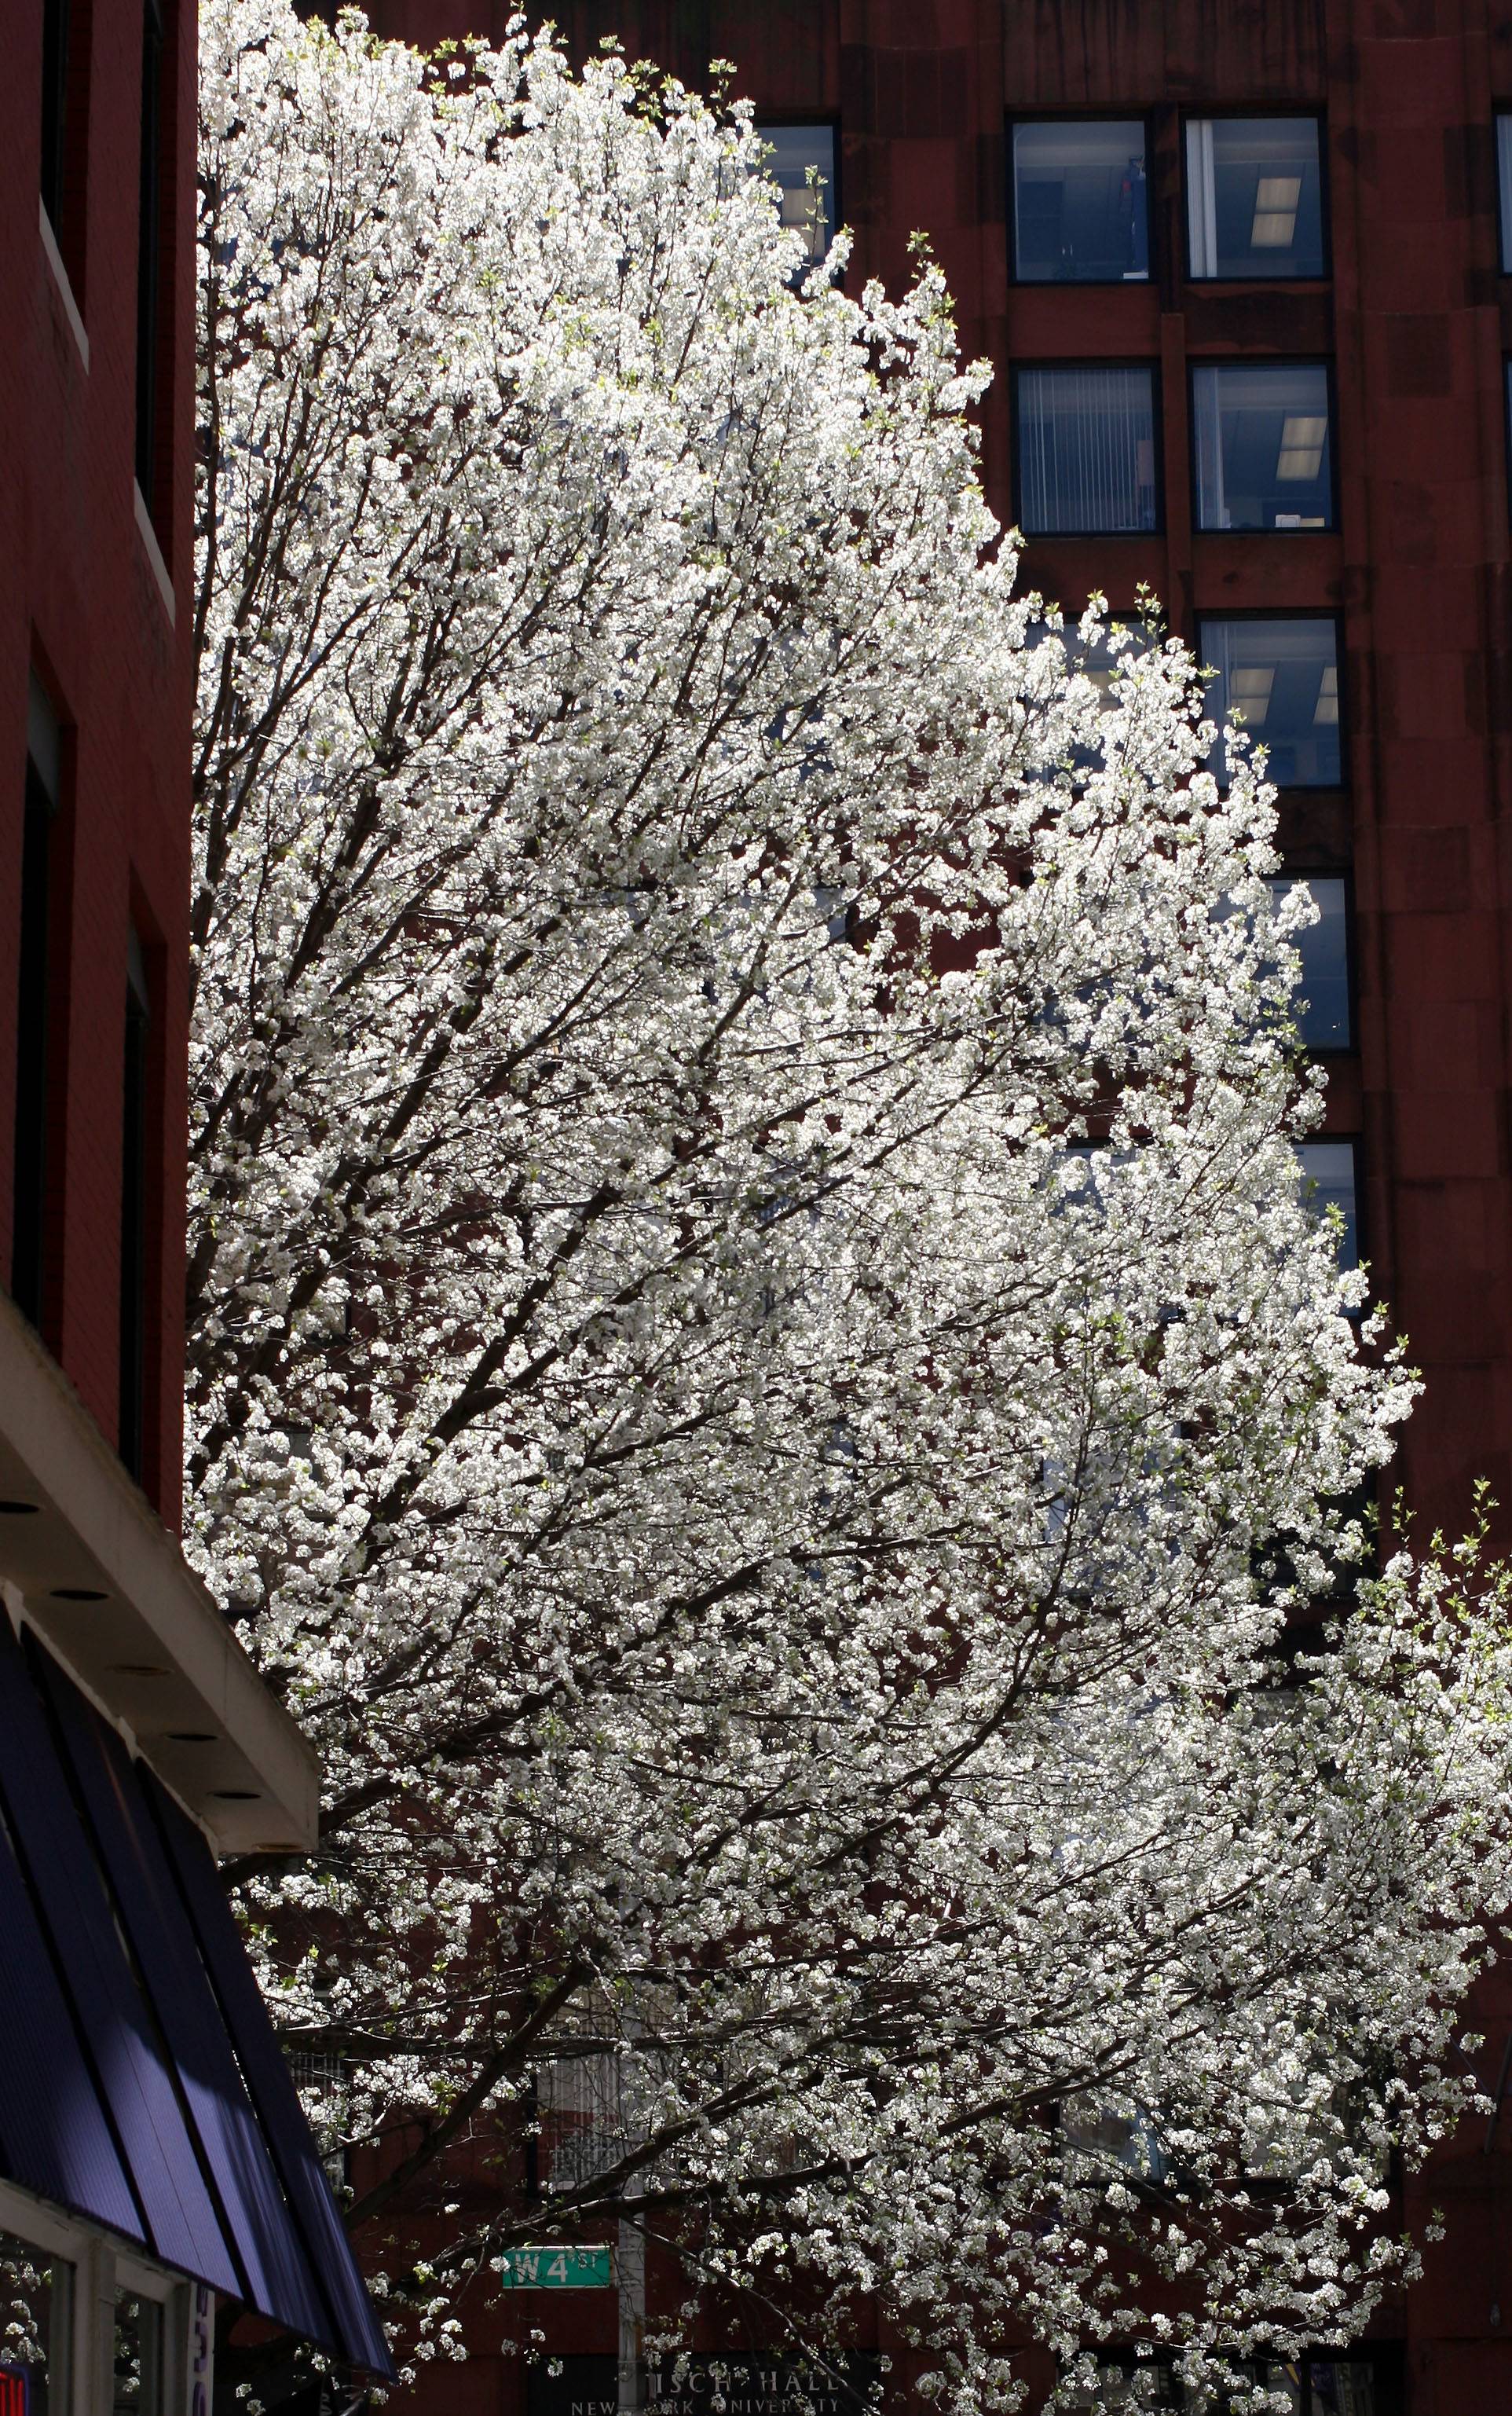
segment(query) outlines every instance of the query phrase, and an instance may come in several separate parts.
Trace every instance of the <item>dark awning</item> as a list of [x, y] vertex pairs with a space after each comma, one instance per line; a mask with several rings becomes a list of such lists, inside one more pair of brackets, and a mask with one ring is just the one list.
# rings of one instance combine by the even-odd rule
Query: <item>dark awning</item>
[[11, 2181], [124, 2236], [153, 2257], [363, 2369], [391, 2375], [388, 2354], [203, 1836], [33, 1638], [22, 1644], [0, 1614], [0, 2015], [7, 2047], [0, 2056], [0, 2170]]

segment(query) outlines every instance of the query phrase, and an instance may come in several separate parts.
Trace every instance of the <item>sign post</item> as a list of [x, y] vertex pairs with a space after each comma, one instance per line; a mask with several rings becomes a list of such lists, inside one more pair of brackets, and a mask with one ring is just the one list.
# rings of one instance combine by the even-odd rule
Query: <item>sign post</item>
[[646, 2310], [646, 2258], [644, 2235], [633, 2220], [622, 2216], [619, 2224], [618, 2283], [619, 2297], [618, 2416], [636, 2416], [642, 2404], [642, 2357]]

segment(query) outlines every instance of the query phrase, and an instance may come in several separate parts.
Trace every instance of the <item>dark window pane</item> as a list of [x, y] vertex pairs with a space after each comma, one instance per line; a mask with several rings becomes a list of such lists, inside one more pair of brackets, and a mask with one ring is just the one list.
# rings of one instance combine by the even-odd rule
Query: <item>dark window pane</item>
[[1377, 2416], [1371, 2368], [1364, 2363], [1342, 2359], [1306, 2361], [1306, 2391], [1297, 2393], [1301, 2416]]
[[[835, 228], [835, 131], [831, 126], [788, 126], [761, 124], [756, 130], [771, 153], [766, 163], [767, 174], [782, 188], [782, 224], [802, 234], [811, 264], [823, 261]], [[811, 167], [821, 181], [816, 187], [808, 181]]]
[[17, 965], [16, 1072], [10, 1287], [17, 1307], [38, 1328], [42, 1327], [48, 1269], [47, 1148], [52, 1051], [50, 1047], [51, 926], [53, 909], [52, 829], [59, 800], [61, 774], [61, 732], [50, 702], [33, 674], [30, 685], [21, 870], [21, 908]]
[[1152, 530], [1157, 526], [1152, 372], [1146, 368], [1022, 370], [1016, 382], [1022, 526], [1029, 534], [1103, 533]]
[[1095, 2382], [1071, 2394], [1070, 2405], [1074, 2410], [1118, 2411], [1118, 2416], [1135, 2416], [1135, 2410], [1174, 2410], [1181, 2407], [1180, 2392], [1170, 2367], [1152, 2363], [1129, 2365], [1109, 2363], [1100, 2363]]
[[162, 2359], [163, 2309], [159, 2303], [122, 2290], [116, 2294], [113, 2351], [113, 2416], [163, 2416]]
[[[1335, 624], [1329, 619], [1263, 618], [1251, 620], [1201, 620], [1198, 634], [1198, 656], [1216, 672], [1207, 698], [1207, 709], [1220, 724], [1230, 714], [1241, 715], [1253, 743], [1267, 749], [1267, 777], [1280, 787], [1330, 787], [1340, 782], [1340, 698]], [[1227, 777], [1221, 737], [1214, 750], [1211, 766], [1220, 780]]]
[[1504, 272], [1512, 266], [1512, 113], [1499, 113], [1496, 119], [1501, 247], [1501, 264]]
[[1019, 279], [1070, 281], [1141, 280], [1149, 274], [1144, 124], [1132, 120], [1018, 125], [1012, 131], [1015, 269]]
[[1355, 1143], [1349, 1140], [1323, 1140], [1294, 1144], [1300, 1168], [1302, 1198], [1320, 1217], [1336, 1206], [1343, 1218], [1343, 1231], [1340, 1239], [1339, 1261], [1341, 1271], [1351, 1271], [1358, 1264], [1358, 1241]]
[[143, 0], [141, 98], [137, 317], [135, 474], [142, 498], [152, 513], [157, 481], [161, 204], [161, 95], [163, 39], [158, 0]]
[[[1370, 2365], [1363, 2361], [1345, 2359], [1304, 2359], [1263, 2363], [1245, 2362], [1236, 2366], [1235, 2373], [1242, 2384], [1259, 2384], [1280, 2395], [1290, 2416], [1376, 2416], [1377, 2405]], [[1228, 2401], [1213, 2402], [1214, 2416], [1227, 2416]], [[1236, 2394], [1234, 2406], [1246, 2405], [1248, 2400]]]
[[42, 0], [42, 85], [40, 180], [41, 198], [55, 234], [62, 228], [66, 166], [66, 127], [68, 64], [68, 0]]
[[145, 969], [135, 932], [130, 934], [127, 980], [126, 988], [123, 1109], [118, 1449], [129, 1474], [140, 1480], [143, 1473], [144, 1412], [143, 1386], [146, 1330], [145, 1292], [148, 1001]]
[[1325, 273], [1317, 121], [1309, 117], [1192, 120], [1187, 129], [1189, 241], [1192, 277], [1232, 279], [1319, 277]]
[[1197, 369], [1192, 379], [1199, 526], [1205, 530], [1327, 528], [1333, 521], [1327, 372], [1323, 366], [1228, 365]]
[[1317, 1050], [1342, 1049], [1352, 1045], [1346, 886], [1342, 878], [1310, 875], [1277, 878], [1269, 884], [1278, 902], [1298, 884], [1305, 884], [1318, 910], [1318, 920], [1297, 934], [1295, 943], [1301, 959], [1301, 985], [1294, 999], [1301, 1037], [1307, 1048]]
[[24, 2387], [21, 2400], [30, 2416], [68, 2416], [70, 2404], [69, 2373], [73, 2300], [73, 2267], [7, 2234], [0, 2233], [0, 2377], [21, 2378]]

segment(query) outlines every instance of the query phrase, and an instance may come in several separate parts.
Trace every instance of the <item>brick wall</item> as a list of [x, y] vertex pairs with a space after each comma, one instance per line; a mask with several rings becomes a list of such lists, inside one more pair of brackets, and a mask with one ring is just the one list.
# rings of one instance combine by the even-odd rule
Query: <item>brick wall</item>
[[105, 1434], [114, 1441], [117, 1422], [124, 1038], [128, 929], [138, 931], [151, 984], [147, 1322], [143, 1482], [169, 1521], [177, 1524], [181, 1424], [185, 1052], [187, 942], [192, 386], [192, 146], [195, 43], [193, 0], [168, 0], [164, 19], [161, 398], [152, 504], [162, 566], [155, 566], [133, 504], [142, 0], [73, 0], [63, 246], [72, 310], [38, 225], [42, 8], [17, 8], [8, 23], [0, 173], [0, 1280], [10, 1263], [17, 991], [21, 840], [29, 672], [40, 681], [63, 727], [63, 796], [55, 828], [54, 1013], [47, 1219], [51, 1269], [43, 1333]]

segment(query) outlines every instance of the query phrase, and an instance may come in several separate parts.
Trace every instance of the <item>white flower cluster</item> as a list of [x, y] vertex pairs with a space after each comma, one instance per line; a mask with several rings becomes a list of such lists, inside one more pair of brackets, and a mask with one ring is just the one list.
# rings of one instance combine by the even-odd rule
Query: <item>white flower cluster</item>
[[[1055, 2347], [1164, 2337], [1190, 2363], [1349, 2329], [1400, 2257], [1381, 2233], [1387, 2154], [1418, 2155], [1467, 2099], [1452, 2016], [1503, 1884], [1490, 1851], [1508, 1786], [1507, 1668], [1493, 1589], [1452, 1564], [1394, 1563], [1318, 1659], [1285, 1658], [1287, 1608], [1336, 1594], [1362, 1536], [1341, 1507], [1383, 1461], [1413, 1392], [1299, 1197], [1290, 1138], [1317, 1115], [1286, 1021], [1301, 903], [1273, 917], [1271, 799], [1238, 742], [1220, 793], [1190, 657], [1160, 640], [1119, 647], [1111, 687], [1080, 669], [1101, 621], [1067, 632], [1015, 583], [983, 502], [947, 294], [931, 267], [901, 301], [799, 272], [748, 116], [525, 37], [441, 63], [298, 21], [283, 0], [207, 0], [202, 19], [197, 797], [187, 1544], [319, 1746], [328, 1787], [321, 1853], [238, 1874], [270, 1993], [324, 2121], [398, 2142], [351, 2212], [397, 2238], [385, 2303], [452, 2351], [456, 2305], [513, 2239], [594, 2237], [624, 2204], [705, 2283], [811, 2307], [870, 2291], [933, 2356], [942, 2405], [1010, 2405], [1015, 2331]], [[597, 2147], [552, 2156], [575, 2065], [616, 2076]], [[435, 2212], [468, 2140], [496, 2154], [496, 2219]], [[529, 2204], [522, 2180], [533, 2123], [554, 2199]], [[412, 2192], [426, 2197], [426, 2263], [403, 2272]]]

